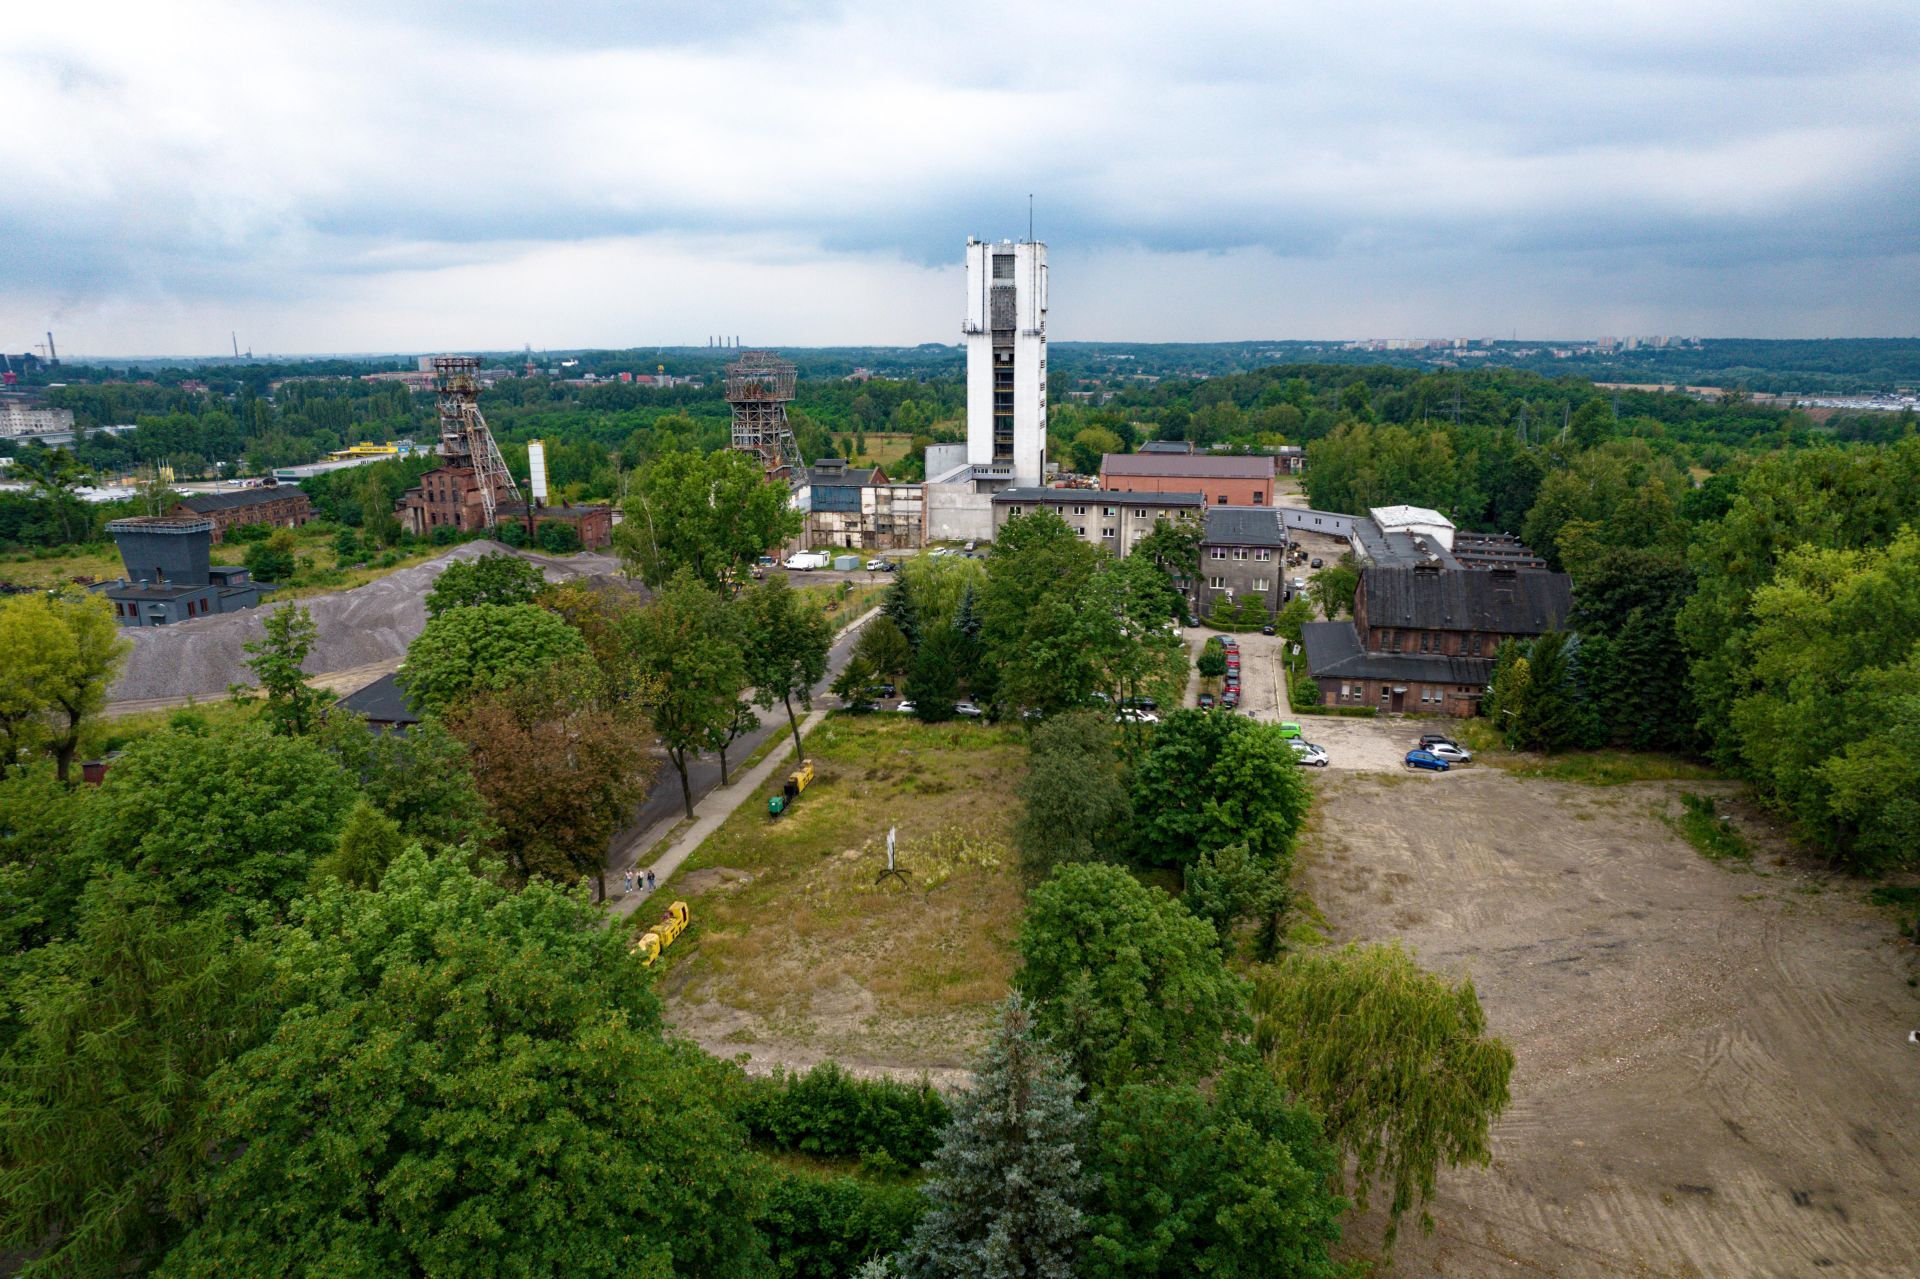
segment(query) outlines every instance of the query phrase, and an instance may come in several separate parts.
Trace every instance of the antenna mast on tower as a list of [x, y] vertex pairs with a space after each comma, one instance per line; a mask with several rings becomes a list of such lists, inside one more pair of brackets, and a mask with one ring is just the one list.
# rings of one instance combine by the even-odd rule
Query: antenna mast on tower
[[481, 362], [475, 357], [445, 356], [433, 358], [441, 436], [439, 454], [451, 466], [468, 465], [474, 474], [487, 528], [496, 527], [498, 507], [504, 494], [517, 503], [521, 500], [515, 481], [506, 466], [479, 408], [477, 372]]

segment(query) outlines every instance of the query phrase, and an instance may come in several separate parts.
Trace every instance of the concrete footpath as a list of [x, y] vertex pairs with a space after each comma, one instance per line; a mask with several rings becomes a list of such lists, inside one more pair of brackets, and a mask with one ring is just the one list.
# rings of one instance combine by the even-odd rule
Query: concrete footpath
[[[693, 822], [668, 844], [661, 845], [686, 819], [682, 807], [663, 817], [609, 856], [607, 909], [619, 917], [633, 914], [650, 896], [664, 894], [670, 877], [697, 847], [777, 772], [783, 773], [797, 767], [792, 754], [791, 735], [782, 724], [777, 743], [760, 762], [734, 776], [729, 784], [713, 788], [695, 802]], [[841, 664], [832, 664], [815, 695], [815, 708], [800, 721], [802, 742], [827, 715], [825, 685], [836, 677]], [[638, 881], [649, 868], [656, 877], [653, 891], [638, 886], [632, 893], [622, 892], [624, 872], [634, 868]], [[881, 611], [875, 607], [843, 628], [837, 642], [847, 640]], [[678, 777], [669, 777], [677, 791]]]

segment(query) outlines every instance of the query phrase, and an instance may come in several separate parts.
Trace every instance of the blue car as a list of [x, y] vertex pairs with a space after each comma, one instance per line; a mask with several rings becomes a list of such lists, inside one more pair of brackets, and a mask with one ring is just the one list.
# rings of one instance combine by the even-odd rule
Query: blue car
[[1449, 763], [1432, 752], [1421, 749], [1414, 749], [1407, 753], [1404, 760], [1405, 766], [1412, 768], [1421, 768], [1436, 771], [1448, 771], [1450, 767]]

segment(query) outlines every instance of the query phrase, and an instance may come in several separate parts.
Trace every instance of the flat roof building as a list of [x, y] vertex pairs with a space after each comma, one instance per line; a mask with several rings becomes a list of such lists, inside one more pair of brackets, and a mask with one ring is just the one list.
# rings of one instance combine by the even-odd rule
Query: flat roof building
[[1272, 506], [1277, 461], [1271, 456], [1154, 453], [1106, 454], [1102, 461], [1100, 479], [1102, 489], [1132, 492], [1201, 493], [1207, 505]]

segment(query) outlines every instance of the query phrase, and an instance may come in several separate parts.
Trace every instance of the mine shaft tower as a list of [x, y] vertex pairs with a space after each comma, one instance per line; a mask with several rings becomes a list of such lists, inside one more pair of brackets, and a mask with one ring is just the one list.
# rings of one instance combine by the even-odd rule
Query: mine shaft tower
[[443, 356], [432, 359], [440, 426], [439, 453], [449, 468], [470, 468], [480, 497], [488, 529], [496, 526], [498, 509], [504, 497], [519, 503], [521, 497], [478, 406], [478, 370], [481, 362], [475, 357]]
[[768, 351], [750, 351], [726, 367], [726, 397], [732, 409], [732, 448], [757, 455], [768, 478], [778, 478], [794, 486], [805, 479], [804, 463], [787, 416], [787, 406], [795, 396], [796, 365]]

